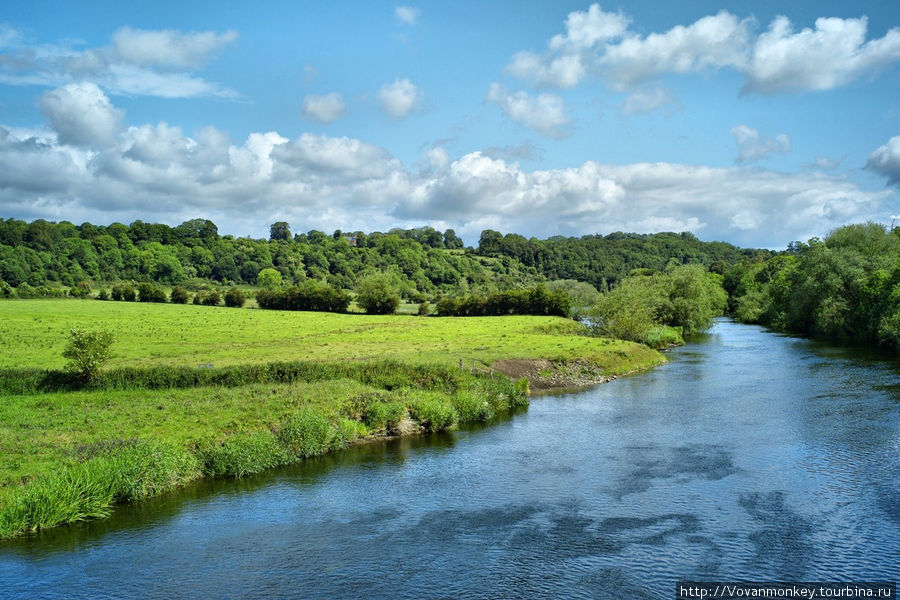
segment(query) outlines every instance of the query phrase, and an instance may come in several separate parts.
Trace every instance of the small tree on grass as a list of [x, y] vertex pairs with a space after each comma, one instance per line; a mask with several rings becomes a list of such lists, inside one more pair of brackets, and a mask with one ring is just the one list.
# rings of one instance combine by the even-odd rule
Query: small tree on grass
[[393, 314], [401, 302], [396, 279], [385, 273], [375, 273], [367, 276], [360, 281], [356, 289], [357, 293], [356, 303], [370, 314]]
[[245, 297], [241, 289], [236, 287], [231, 287], [225, 294], [224, 298], [226, 306], [239, 308], [243, 306], [245, 302]]
[[99, 373], [100, 367], [110, 358], [110, 348], [115, 340], [112, 334], [106, 331], [89, 331], [73, 328], [70, 332], [70, 339], [63, 353], [63, 357], [70, 359], [69, 368], [77, 373], [87, 383], [93, 381]]

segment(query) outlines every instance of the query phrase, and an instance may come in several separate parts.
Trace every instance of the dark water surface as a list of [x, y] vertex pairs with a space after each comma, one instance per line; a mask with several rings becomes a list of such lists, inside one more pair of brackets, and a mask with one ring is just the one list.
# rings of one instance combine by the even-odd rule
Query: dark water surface
[[358, 448], [297, 467], [239, 481], [212, 481], [120, 510], [109, 520], [62, 528], [0, 546], [0, 598], [673, 598], [675, 580], [845, 581], [900, 580], [900, 365], [859, 350], [835, 348], [721, 320], [712, 331], [671, 354], [672, 362], [656, 370], [577, 393], [534, 398], [529, 409], [490, 426]]

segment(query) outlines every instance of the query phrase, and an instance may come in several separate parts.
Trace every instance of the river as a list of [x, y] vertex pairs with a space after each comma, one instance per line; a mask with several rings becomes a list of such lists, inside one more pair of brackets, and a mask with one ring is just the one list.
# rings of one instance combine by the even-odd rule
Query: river
[[533, 398], [529, 408], [489, 425], [433, 436], [374, 444], [241, 481], [202, 482], [175, 493], [119, 509], [110, 519], [61, 528], [0, 545], [0, 597], [6, 599], [67, 598], [673, 598], [676, 580], [825, 581], [900, 580], [900, 363], [861, 349], [840, 348], [720, 320], [710, 332], [671, 352], [671, 362], [655, 370], [578, 392]]

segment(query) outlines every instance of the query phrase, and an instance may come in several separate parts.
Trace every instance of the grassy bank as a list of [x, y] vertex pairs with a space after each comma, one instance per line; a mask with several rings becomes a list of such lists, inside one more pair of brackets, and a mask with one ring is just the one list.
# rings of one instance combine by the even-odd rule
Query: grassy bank
[[[207, 307], [78, 301], [26, 300], [0, 303], [0, 538], [108, 514], [115, 503], [139, 500], [205, 476], [238, 477], [338, 449], [371, 437], [448, 429], [465, 422], [484, 421], [527, 402], [528, 387], [486, 369], [501, 359], [548, 359], [555, 364], [589, 364], [595, 372], [611, 376], [648, 368], [664, 359], [644, 346], [577, 335], [579, 326], [564, 319], [545, 317], [443, 318], [295, 313]], [[62, 347], [71, 327], [112, 330], [117, 338], [110, 364], [87, 390], [63, 370]]]
[[[484, 421], [528, 402], [528, 383], [437, 367], [413, 367], [395, 363], [379, 363], [382, 376], [370, 379], [367, 369], [356, 369], [356, 379], [347, 378], [213, 387], [82, 391], [4, 396], [0, 408], [0, 538], [108, 514], [114, 504], [146, 498], [203, 476], [242, 476], [346, 447], [367, 437], [444, 430], [463, 422]], [[340, 365], [323, 365], [318, 375], [324, 377], [341, 369]]]

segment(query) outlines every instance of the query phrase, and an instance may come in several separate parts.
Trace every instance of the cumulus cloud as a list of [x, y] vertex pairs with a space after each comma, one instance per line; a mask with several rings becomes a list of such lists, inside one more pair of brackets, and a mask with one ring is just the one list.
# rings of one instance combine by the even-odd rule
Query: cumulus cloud
[[304, 117], [312, 119], [321, 123], [330, 123], [338, 119], [346, 112], [347, 106], [341, 94], [337, 92], [333, 92], [325, 95], [317, 95], [311, 94], [304, 97], [302, 104], [302, 113]]
[[[590, 161], [565, 169], [524, 170], [517, 162], [475, 151], [453, 160], [438, 146], [425, 154], [426, 168], [412, 170], [380, 146], [352, 138], [306, 134], [290, 139], [275, 132], [251, 133], [243, 142], [234, 142], [225, 133], [210, 127], [188, 134], [176, 127], [160, 123], [130, 127], [120, 132], [112, 144], [99, 148], [63, 144], [55, 133], [0, 128], [0, 213], [26, 219], [43, 218], [104, 223], [140, 219], [174, 224], [201, 215], [215, 221], [223, 232], [263, 235], [274, 214], [300, 228], [382, 230], [439, 222], [474, 241], [483, 227], [543, 237], [624, 231], [693, 230], [706, 239], [721, 239], [749, 246], [783, 247], [786, 240], [801, 239], [852, 221], [864, 221], [897, 212], [895, 190], [866, 191], [843, 177], [816, 172], [785, 174], [754, 168], [714, 168], [668, 163], [609, 165]], [[897, 174], [898, 138], [872, 154], [870, 168]]]
[[51, 125], [56, 132], [61, 143], [79, 146], [102, 146], [112, 144], [120, 128], [124, 114], [121, 110], [115, 108], [100, 88], [92, 83], [84, 82], [65, 86], [46, 93], [41, 97], [40, 106]]
[[826, 90], [844, 85], [864, 75], [876, 72], [900, 60], [900, 28], [890, 29], [884, 37], [866, 42], [867, 21], [866, 17], [856, 19], [820, 18], [816, 20], [814, 29], [805, 28], [796, 34], [788, 17], [779, 16], [772, 22], [767, 31], [758, 37], [754, 46], [752, 59], [746, 72], [747, 81], [744, 87], [746, 91], [768, 94], [809, 90]]
[[875, 172], [886, 177], [890, 185], [900, 186], [900, 136], [893, 136], [888, 142], [877, 149], [872, 153], [868, 159], [866, 167]]
[[739, 125], [732, 128], [730, 132], [734, 137], [739, 149], [739, 154], [736, 160], [737, 163], [751, 162], [762, 159], [772, 154], [785, 153], [790, 152], [791, 146], [789, 137], [785, 134], [779, 134], [772, 138], [762, 138], [758, 131], [745, 125]]
[[814, 29], [805, 28], [796, 33], [789, 19], [782, 16], [776, 18], [764, 33], [755, 35], [756, 22], [752, 18], [742, 19], [724, 10], [686, 25], [678, 25], [666, 31], [642, 35], [630, 30], [630, 18], [620, 13], [607, 13], [594, 3], [588, 10], [571, 12], [566, 19], [565, 32], [551, 37], [543, 54], [523, 50], [514, 54], [504, 72], [540, 87], [571, 88], [593, 74], [617, 91], [628, 92], [668, 74], [710, 73], [727, 68], [746, 75], [743, 92], [768, 94], [832, 89], [900, 62], [900, 28], [891, 29], [881, 38], [866, 41], [867, 18], [821, 18], [816, 20]]
[[511, 93], [498, 83], [492, 83], [486, 96], [486, 100], [498, 105], [509, 118], [550, 138], [564, 138], [570, 134], [569, 127], [573, 121], [566, 113], [565, 103], [561, 97], [551, 94], [543, 94], [533, 97], [523, 91]]
[[416, 24], [421, 13], [420, 9], [413, 7], [400, 5], [395, 8], [395, 16], [400, 23], [411, 26]]
[[407, 78], [398, 79], [392, 83], [383, 85], [377, 93], [377, 98], [384, 112], [393, 118], [402, 119], [421, 107], [424, 97], [423, 92]]
[[238, 38], [235, 31], [220, 33], [209, 31], [184, 33], [174, 30], [142, 30], [125, 27], [114, 31], [109, 46], [81, 49], [67, 43], [32, 46], [25, 44], [21, 35], [11, 28], [0, 32], [0, 43], [10, 48], [0, 59], [0, 83], [15, 85], [36, 85], [59, 87], [72, 83], [90, 81], [109, 92], [175, 98], [206, 96], [235, 97], [237, 93], [222, 85], [207, 81], [193, 73], [208, 63], [226, 46]]

